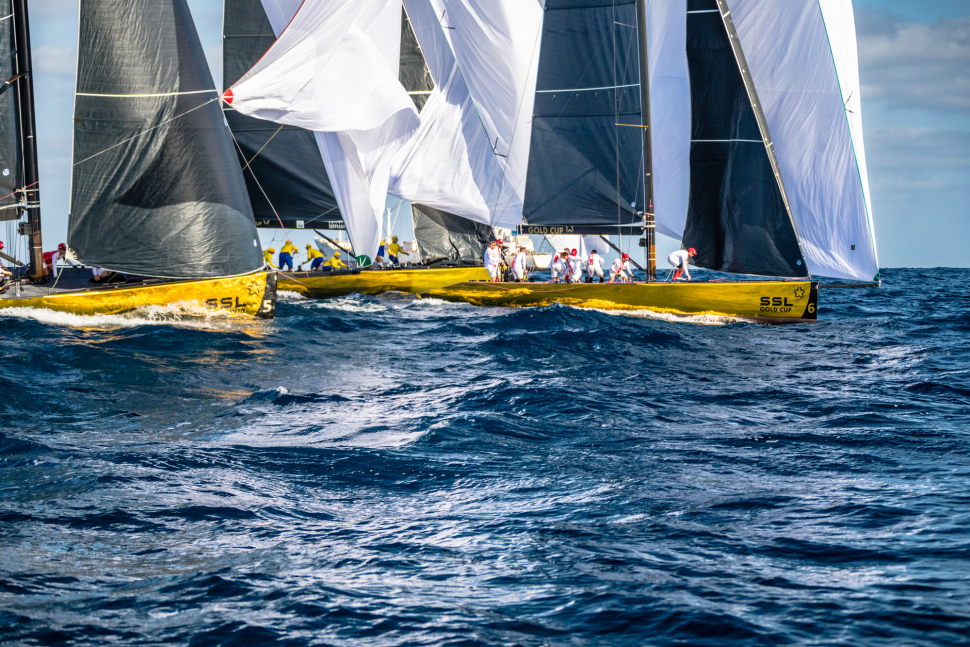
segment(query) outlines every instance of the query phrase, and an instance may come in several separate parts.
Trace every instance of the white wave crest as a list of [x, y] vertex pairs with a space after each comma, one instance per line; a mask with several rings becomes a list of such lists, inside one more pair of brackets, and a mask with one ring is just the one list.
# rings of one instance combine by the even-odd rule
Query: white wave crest
[[599, 312], [614, 316], [624, 316], [680, 323], [689, 323], [700, 325], [720, 326], [732, 323], [745, 322], [749, 320], [736, 317], [706, 314], [698, 315], [680, 315], [643, 309], [637, 310], [613, 310], [590, 308]]
[[304, 301], [309, 299], [300, 293], [291, 291], [283, 290], [277, 290], [277, 301]]
[[154, 305], [143, 306], [124, 314], [83, 315], [40, 308], [16, 307], [0, 309], [0, 317], [10, 317], [34, 320], [49, 325], [80, 328], [106, 328], [129, 327], [148, 325], [177, 325], [186, 327], [211, 329], [224, 328], [231, 322], [235, 323], [240, 321], [239, 315], [224, 310], [216, 311], [195, 304], [175, 303], [163, 306]]

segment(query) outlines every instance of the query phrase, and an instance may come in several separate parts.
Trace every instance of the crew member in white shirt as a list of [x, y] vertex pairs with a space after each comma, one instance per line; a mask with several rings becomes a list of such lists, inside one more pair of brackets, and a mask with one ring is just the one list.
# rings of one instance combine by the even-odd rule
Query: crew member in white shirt
[[583, 259], [578, 255], [578, 251], [575, 248], [571, 250], [568, 262], [570, 275], [569, 280], [570, 283], [581, 283], [585, 264]]
[[526, 255], [525, 248], [520, 246], [518, 252], [514, 258], [511, 269], [514, 276], [515, 281], [520, 282], [524, 279], [526, 271], [526, 263], [527, 259]]
[[491, 282], [499, 282], [500, 278], [500, 268], [502, 259], [502, 255], [497, 241], [492, 241], [485, 252], [484, 259], [484, 265], [489, 274]]
[[613, 261], [610, 268], [610, 279], [609, 283], [614, 283], [616, 278], [620, 278], [622, 282], [630, 282], [633, 277], [632, 267], [627, 253], [623, 253], [621, 258], [618, 258]]
[[566, 264], [565, 260], [560, 253], [555, 253], [550, 269], [553, 284], [559, 282], [559, 277], [565, 273], [566, 269]]
[[679, 250], [675, 251], [668, 256], [668, 261], [671, 266], [675, 268], [675, 272], [672, 281], [678, 280], [682, 273], [686, 274], [686, 278], [688, 281], [692, 280], [688, 267], [688, 263], [692, 256], [696, 256], [696, 251], [693, 247], [686, 250]]
[[604, 283], [603, 261], [604, 261], [603, 257], [599, 255], [595, 249], [591, 251], [587, 264], [587, 282], [594, 283], [594, 276], [598, 277], [600, 283]]

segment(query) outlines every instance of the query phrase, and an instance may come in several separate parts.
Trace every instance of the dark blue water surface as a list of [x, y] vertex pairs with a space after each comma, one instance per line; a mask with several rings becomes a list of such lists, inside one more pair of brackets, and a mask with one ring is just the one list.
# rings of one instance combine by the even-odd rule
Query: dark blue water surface
[[970, 271], [887, 270], [882, 289], [822, 290], [818, 324], [770, 327], [738, 322], [705, 325], [560, 307], [508, 310], [399, 298], [354, 296], [330, 301], [283, 300], [275, 323], [255, 324], [14, 314], [0, 315], [0, 641], [23, 644], [444, 645], [937, 645], [970, 643], [970, 296]]

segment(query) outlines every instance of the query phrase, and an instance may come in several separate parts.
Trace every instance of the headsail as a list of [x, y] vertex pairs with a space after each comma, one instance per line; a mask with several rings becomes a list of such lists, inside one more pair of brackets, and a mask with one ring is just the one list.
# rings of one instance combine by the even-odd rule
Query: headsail
[[688, 0], [687, 33], [687, 52], [690, 74], [692, 113], [690, 201], [683, 243], [698, 250], [695, 265], [726, 272], [778, 276], [807, 276], [807, 271], [780, 181], [775, 172], [766, 133], [759, 123], [759, 104], [741, 74], [742, 58], [732, 44], [729, 33], [730, 17], [723, 18], [717, 0]]
[[854, 18], [851, 0], [726, 0], [750, 69], [751, 76], [760, 98], [809, 270], [816, 275], [870, 281], [879, 271], [874, 235], [862, 127], [859, 74]]
[[174, 278], [205, 278], [238, 275], [259, 269], [263, 263], [252, 213], [237, 158], [217, 100], [217, 94], [186, 1], [178, 0], [132, 3], [121, 0], [81, 0], [74, 138], [74, 167], [68, 241], [80, 260], [91, 265], [136, 274]]
[[[0, 87], [0, 197], [0, 221], [17, 220], [22, 217], [22, 209], [13, 206], [22, 202], [23, 195], [15, 192], [24, 187], [24, 174], [23, 143], [18, 115], [19, 111], [19, 84], [9, 82]], [[15, 31], [12, 0], [0, 0], [0, 79], [7, 80], [12, 79], [18, 75], [17, 66]]]
[[[286, 227], [327, 228], [342, 228], [340, 211], [313, 132], [294, 126], [277, 124], [241, 114], [227, 104], [223, 104], [225, 116], [239, 148], [243, 173], [257, 223], [261, 227], [281, 227], [280, 220]], [[249, 70], [276, 40], [276, 34], [261, 0], [226, 0], [224, 10], [223, 43], [223, 86], [229, 87]], [[283, 9], [276, 1], [267, 3], [275, 11], [274, 20], [284, 26], [292, 16], [278, 15]]]

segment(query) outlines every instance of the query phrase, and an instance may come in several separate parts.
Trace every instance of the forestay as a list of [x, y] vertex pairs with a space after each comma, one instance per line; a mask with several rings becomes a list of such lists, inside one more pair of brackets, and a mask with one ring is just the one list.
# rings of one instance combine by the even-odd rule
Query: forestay
[[207, 278], [237, 275], [258, 269], [263, 265], [251, 208], [231, 138], [223, 120], [216, 91], [186, 1], [178, 0], [133, 3], [122, 0], [81, 0], [74, 125], [74, 164], [68, 242], [83, 263], [129, 273], [170, 278]]

